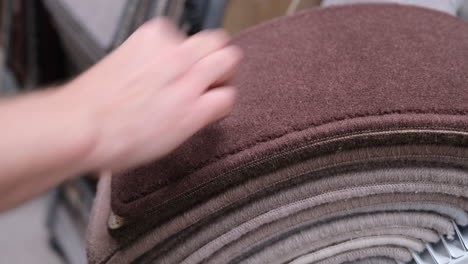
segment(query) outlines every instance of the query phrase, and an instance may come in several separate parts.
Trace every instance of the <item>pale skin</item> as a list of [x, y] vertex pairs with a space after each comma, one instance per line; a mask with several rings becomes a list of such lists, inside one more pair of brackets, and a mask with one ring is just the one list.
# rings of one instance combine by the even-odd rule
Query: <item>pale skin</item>
[[228, 44], [229, 37], [221, 31], [206, 31], [189, 38], [182, 35], [168, 22], [161, 18], [149, 22], [136, 31], [131, 37], [112, 53], [86, 72], [65, 85], [6, 99], [0, 100], [0, 123], [3, 128], [0, 138], [0, 211], [11, 208], [74, 176], [91, 171], [118, 171], [156, 160], [168, 154], [203, 127], [224, 117], [231, 111], [236, 97], [236, 88], [224, 85], [234, 72], [241, 58], [241, 50]]

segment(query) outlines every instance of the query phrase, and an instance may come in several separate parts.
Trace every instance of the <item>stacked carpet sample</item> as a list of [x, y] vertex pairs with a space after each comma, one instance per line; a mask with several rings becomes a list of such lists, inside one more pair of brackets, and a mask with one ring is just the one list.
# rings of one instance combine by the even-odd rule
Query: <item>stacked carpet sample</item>
[[88, 258], [91, 263], [158, 263], [208, 264], [230, 263], [393, 263], [411, 261], [413, 252], [421, 252], [427, 243], [436, 243], [442, 237], [455, 238], [454, 224], [468, 226], [468, 23], [438, 11], [406, 6], [362, 4], [315, 9], [260, 25], [238, 35], [233, 42], [244, 49], [245, 59], [234, 81], [240, 90], [238, 103], [229, 117], [202, 130], [165, 159], [101, 179], [88, 233]]

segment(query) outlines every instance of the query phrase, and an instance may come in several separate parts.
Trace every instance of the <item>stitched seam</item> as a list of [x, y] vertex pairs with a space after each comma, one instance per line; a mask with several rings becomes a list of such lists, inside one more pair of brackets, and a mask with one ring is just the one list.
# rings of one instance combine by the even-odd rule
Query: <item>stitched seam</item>
[[[398, 112], [392, 112], [375, 115], [367, 115], [351, 117], [352, 118], [337, 119], [317, 125], [307, 126], [306, 128], [298, 130], [294, 129], [290, 132], [286, 132], [276, 137], [261, 137], [263, 138], [240, 148], [236, 148], [236, 149], [217, 156], [212, 160], [200, 162], [200, 165], [193, 168], [184, 176], [180, 177], [174, 181], [155, 186], [155, 188], [146, 192], [142, 192], [121, 201], [121, 203], [126, 204], [134, 202], [141, 199], [150, 194], [158, 191], [163, 188], [177, 183], [181, 181], [191, 174], [202, 169], [208, 165], [213, 164], [229, 156], [235, 155], [242, 151], [250, 149], [261, 143], [269, 142], [291, 134], [291, 133], [302, 132], [308, 129], [315, 128], [322, 125], [326, 125], [334, 122], [366, 117], [373, 117], [389, 115], [417, 114], [425, 115], [430, 114], [436, 114], [438, 113], [426, 112], [428, 113], [423, 112], [419, 113], [419, 111], [398, 113]], [[383, 128], [379, 129], [367, 129], [355, 131], [339, 135], [330, 136], [312, 141], [306, 142], [295, 147], [299, 150], [309, 144], [313, 144], [322, 141], [335, 139], [346, 136], [357, 135], [366, 132], [376, 132], [389, 131], [388, 129]], [[426, 129], [430, 130], [441, 129], [452, 131], [462, 131], [451, 128], [443, 127], [403, 127], [399, 126], [391, 129], [393, 130], [402, 129]], [[242, 169], [244, 165], [249, 165], [249, 163], [260, 162], [269, 160], [270, 156], [267, 156], [254, 161], [234, 167], [231, 172], [234, 172], [239, 169]], [[468, 111], [462, 112], [455, 111], [455, 113], [443, 113], [441, 110], [442, 115], [459, 116], [467, 115]], [[202, 184], [205, 184], [225, 175], [227, 173], [222, 173], [211, 180]], [[286, 152], [296, 148], [292, 147], [275, 154], [280, 155], [280, 153]], [[282, 157], [274, 154], [270, 157]], [[170, 200], [172, 200], [183, 196], [176, 196]], [[168, 201], [165, 201], [159, 204], [162, 205]], [[197, 188], [201, 185], [199, 185], [194, 188]]]
[[[352, 165], [353, 163], [367, 161], [379, 161], [388, 159], [388, 157], [378, 157], [380, 158], [375, 158], [355, 160], [351, 161], [341, 162], [333, 164], [318, 168], [318, 169], [308, 171], [301, 174], [292, 176], [273, 182], [268, 185], [265, 185], [266, 188], [260, 189], [263, 190], [272, 186], [283, 183], [295, 178], [304, 176], [307, 174], [313, 173], [322, 170], [330, 169], [336, 166], [341, 166]], [[467, 160], [464, 158], [454, 156], [432, 155], [405, 155], [403, 156], [397, 156], [397, 157], [410, 158], [452, 158], [454, 159]], [[243, 199], [242, 197], [242, 199], [240, 199], [236, 200], [236, 202]], [[245, 196], [244, 198], [247, 198], [250, 196]], [[187, 193], [188, 196], [191, 193]], [[391, 157], [391, 158], [395, 158], [395, 157]]]
[[[365, 114], [347, 115], [340, 118], [335, 118], [315, 123], [316, 122], [301, 125], [298, 127], [291, 126], [281, 133], [277, 135], [264, 135], [255, 140], [251, 143], [233, 149], [224, 153], [219, 154], [213, 158], [204, 160], [192, 168], [183, 176], [178, 177], [175, 181], [172, 181], [155, 185], [155, 189], [145, 194], [153, 192], [178, 182], [186, 176], [191, 174], [207, 166], [225, 158], [236, 154], [240, 152], [251, 148], [261, 143], [272, 141], [297, 132], [302, 132], [308, 129], [316, 128], [323, 125], [327, 125], [336, 122], [354, 119], [358, 118], [373, 117], [392, 115], [419, 114], [425, 115], [426, 114], [434, 114], [454, 116], [462, 116], [468, 114], [468, 110], [464, 112], [445, 110], [431, 112], [431, 111], [426, 112], [421, 110], [411, 110], [405, 111], [395, 110], [397, 111], [392, 111], [373, 114]], [[357, 134], [359, 132], [352, 132]]]

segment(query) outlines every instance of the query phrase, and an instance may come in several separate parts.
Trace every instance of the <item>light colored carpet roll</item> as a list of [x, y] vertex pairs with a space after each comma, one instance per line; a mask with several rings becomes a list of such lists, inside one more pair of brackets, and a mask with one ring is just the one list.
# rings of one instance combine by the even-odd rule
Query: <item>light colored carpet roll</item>
[[[198, 235], [184, 240], [184, 242], [172, 248], [167, 256], [155, 259], [160, 263], [178, 263], [182, 261], [184, 255], [199, 248], [203, 241], [208, 241], [219, 229], [230, 230], [229, 235], [221, 237], [220, 240], [231, 241], [253, 230], [257, 229], [263, 225], [316, 206], [341, 200], [345, 200], [355, 197], [361, 197], [379, 194], [398, 192], [409, 193], [416, 192], [456, 194], [463, 197], [464, 188], [468, 187], [468, 174], [460, 170], [447, 170], [410, 168], [408, 169], [394, 169], [376, 170], [360, 173], [350, 173], [302, 184], [292, 188], [276, 193], [259, 201], [253, 201], [243, 210], [234, 211], [222, 218], [221, 222], [214, 222]], [[183, 263], [196, 263], [204, 258], [202, 254]], [[253, 218], [238, 227], [234, 227], [244, 219]], [[216, 241], [212, 245], [217, 244], [218, 248], [225, 245]], [[264, 212], [271, 208], [269, 212], [256, 217], [260, 212]], [[416, 182], [407, 182], [413, 180], [425, 183], [420, 185]], [[450, 182], [457, 185], [446, 185], [441, 183]], [[361, 186], [370, 182], [374, 182], [368, 186]], [[379, 185], [380, 181], [388, 184]], [[302, 200], [301, 197], [311, 197]], [[462, 221], [466, 222], [466, 215]], [[431, 180], [437, 183], [430, 184]], [[319, 194], [329, 190], [328, 193]]]
[[[292, 214], [305, 210], [308, 208], [313, 208], [322, 204], [332, 203], [338, 200], [349, 199], [353, 197], [366, 197], [378, 194], [382, 195], [383, 194], [387, 193], [391, 202], [391, 193], [402, 191], [406, 191], [413, 192], [410, 190], [415, 190], [424, 191], [424, 189], [417, 189], [421, 186], [417, 185], [410, 185], [403, 183], [398, 183], [400, 184], [385, 186], [370, 186], [362, 187], [355, 189], [352, 188], [348, 190], [347, 189], [339, 191], [335, 193], [326, 193], [320, 196], [310, 199], [305, 202], [304, 201], [297, 203], [297, 202], [292, 204], [292, 208], [287, 210], [288, 213], [284, 214], [285, 213], [276, 214], [276, 217], [262, 217], [268, 222], [262, 222], [262, 219], [259, 223], [258, 220], [253, 220], [253, 217], [257, 214], [259, 209], [262, 208], [262, 203], [254, 204], [249, 205], [247, 208], [252, 208], [251, 212], [250, 214], [237, 214], [240, 216], [247, 216], [247, 219], [252, 218], [251, 223], [254, 225], [246, 225], [251, 227], [246, 229], [242, 232], [237, 234], [234, 231], [228, 234], [235, 234], [234, 240], [230, 239], [226, 240], [223, 236], [222, 240], [228, 241], [234, 241], [237, 237], [243, 233], [248, 232], [248, 230], [254, 230], [269, 222], [275, 221], [275, 219], [280, 219]], [[437, 173], [426, 171], [419, 169], [399, 169], [400, 174], [403, 171], [412, 173], [406, 174], [409, 176], [402, 176], [396, 177], [397, 181], [404, 180], [400, 178], [406, 177], [406, 180], [413, 179], [417, 179], [421, 180], [424, 179], [428, 180], [432, 178], [437, 178], [436, 181], [441, 182], [446, 181], [438, 179], [439, 177], [433, 177], [438, 174]], [[436, 193], [440, 191], [445, 188], [444, 185], [438, 184], [435, 185], [425, 184], [426, 192], [431, 193]], [[174, 259], [169, 257], [179, 251], [176, 250], [169, 252], [170, 254], [158, 260], [163, 262], [160, 263], [171, 263]], [[194, 251], [190, 251], [190, 243], [186, 244], [182, 243], [178, 248], [185, 250], [185, 254], [182, 250], [183, 255]], [[121, 250], [120, 256], [121, 258], [130, 257], [134, 252], [130, 248], [126, 254], [126, 250]], [[296, 195], [300, 193], [307, 194], [307, 188], [303, 192], [297, 191], [299, 192], [290, 192], [288, 193], [293, 195], [290, 196], [293, 202], [295, 197], [304, 197], [300, 195], [298, 196]], [[452, 176], [449, 181], [457, 182], [459, 183], [463, 183], [463, 177], [457, 176]], [[201, 245], [197, 248], [195, 248], [195, 251], [198, 251], [198, 248], [203, 247], [203, 240], [196, 239], [192, 240], [198, 243], [192, 244], [193, 245]], [[222, 231], [224, 227], [225, 229], [224, 223], [217, 223], [215, 221], [212, 227], [219, 227], [220, 227]], [[97, 213], [100, 217], [107, 218], [106, 214], [106, 210], [101, 210]], [[206, 252], [200, 255], [197, 252], [199, 260], [204, 259], [204, 255], [205, 256], [211, 255], [211, 253], [207, 255]], [[213, 252], [213, 249], [219, 248], [219, 246], [223, 246], [223, 244], [211, 243], [211, 245], [218, 245], [207, 252]], [[452, 186], [447, 186], [448, 189], [445, 193], [453, 194]], [[157, 237], [154, 236], [150, 236], [152, 237], [148, 237], [148, 242], [144, 242], [145, 240], [142, 241], [142, 243], [151, 243], [149, 242]], [[214, 235], [209, 232], [204, 232], [203, 235], [204, 236], [212, 237]], [[462, 188], [458, 191], [454, 192], [459, 194], [463, 192], [463, 188], [455, 186], [455, 189]], [[104, 179], [101, 185], [103, 189], [108, 188], [105, 183], [104, 185], [105, 180]], [[446, 210], [438, 213], [448, 214], [447, 210], [450, 211], [449, 207], [443, 210]], [[108, 237], [107, 239], [107, 243], [117, 243], [113, 242], [112, 238]], [[101, 232], [104, 237], [109, 236], [106, 229], [103, 234], [102, 230]], [[100, 239], [98, 243], [106, 243], [106, 239]], [[269, 204], [275, 205], [275, 199], [271, 199], [271, 203]], [[171, 222], [167, 224], [176, 225], [178, 222]], [[349, 210], [358, 204], [354, 204], [346, 210]], [[284, 198], [287, 197], [288, 192], [284, 192]], [[311, 209], [309, 214], [314, 214], [313, 209]], [[235, 220], [235, 218], [231, 218], [227, 217], [228, 220]], [[158, 232], [153, 233], [157, 236], [161, 234]], [[204, 247], [199, 253], [204, 251], [207, 247]], [[158, 230], [163, 232], [168, 230], [161, 229]], [[446, 233], [448, 231], [438, 231], [442, 233]], [[386, 172], [392, 174], [390, 169]], [[347, 184], [350, 182], [346, 180], [344, 183]], [[101, 224], [105, 224], [106, 219], [101, 219], [105, 221]], [[413, 173], [418, 170], [421, 173]], [[291, 201], [289, 198], [283, 201]], [[183, 221], [190, 221], [190, 219], [186, 219]], [[96, 237], [97, 234], [94, 231], [93, 233]], [[375, 179], [379, 178], [374, 174]], [[189, 263], [197, 263], [196, 261], [194, 262], [186, 262]], [[98, 200], [102, 199], [99, 195]], [[356, 179], [360, 177], [355, 175]], [[382, 179], [386, 180], [387, 178], [383, 177]], [[269, 214], [274, 216], [273, 212]], [[388, 180], [392, 177], [388, 176]], [[453, 217], [457, 214], [452, 214]], [[238, 220], [244, 219], [242, 217]], [[356, 181], [357, 184], [360, 181]], [[412, 189], [417, 186], [416, 189]], [[293, 187], [292, 190], [296, 190]], [[232, 222], [236, 224], [236, 221]], [[98, 239], [94, 238], [94, 241]], [[96, 205], [99, 206], [104, 206], [102, 205]], [[212, 231], [216, 231], [216, 228], [215, 229]], [[309, 193], [311, 190], [309, 188]], [[419, 209], [424, 209], [423, 207]], [[267, 205], [268, 203], [263, 204]], [[459, 203], [463, 204], [462, 202]], [[296, 206], [301, 205], [298, 207]], [[244, 212], [247, 213], [248, 211]], [[333, 185], [328, 186], [334, 186]], [[298, 224], [298, 222], [295, 223]], [[142, 250], [141, 249], [136, 250]]]
[[[202, 221], [209, 219], [223, 210], [236, 204], [248, 203], [248, 199], [255, 194], [277, 185], [283, 184], [284, 179], [294, 179], [301, 175], [308, 175], [307, 173], [316, 171], [321, 168], [333, 166], [335, 164], [349, 164], [365, 160], [384, 161], [398, 157], [402, 159], [421, 160], [444, 160], [457, 166], [463, 164], [462, 157], [466, 156], [466, 150], [462, 148], [441, 146], [401, 146], [372, 148], [374, 147], [339, 152], [333, 155], [328, 155], [319, 157], [286, 167], [273, 173], [258, 176], [242, 184], [233, 187], [207, 201], [196, 206], [167, 222], [158, 225], [140, 236], [130, 244], [118, 241], [109, 234], [107, 224], [110, 213], [110, 205], [109, 190], [110, 179], [103, 178], [100, 183], [94, 208], [95, 213], [88, 230], [88, 254], [92, 263], [102, 263], [106, 258], [115, 259], [118, 264], [120, 260], [127, 262], [148, 251], [154, 251], [153, 248], [160, 249], [159, 244], [168, 238]], [[244, 213], [235, 217], [242, 223], [253, 217]], [[457, 202], [451, 202], [455, 206], [465, 205], [468, 211], [468, 203], [463, 201]], [[170, 248], [176, 247], [180, 243], [176, 240], [173, 244], [165, 242], [163, 246], [166, 245]], [[220, 230], [218, 236], [228, 231], [240, 223], [235, 222], [233, 226], [227, 226], [227, 231]], [[272, 198], [273, 208], [278, 206], [279, 201]], [[206, 241], [200, 240], [201, 247], [217, 236]], [[353, 205], [347, 205], [343, 210], [352, 209]], [[193, 252], [184, 252], [185, 258]], [[254, 215], [262, 213], [253, 209]], [[313, 181], [314, 173], [312, 177], [306, 176]], [[441, 155], [452, 158], [441, 158]], [[426, 198], [433, 202], [437, 200]], [[225, 227], [224, 222], [220, 227]]]
[[[403, 236], [377, 236], [373, 237], [365, 237], [340, 243], [300, 257], [289, 263], [292, 264], [307, 264], [316, 262], [341, 254], [345, 252], [373, 247], [386, 246], [396, 246], [420, 252], [424, 249], [424, 243], [415, 239]], [[284, 258], [280, 260], [276, 258], [263, 255], [261, 257], [257, 256], [244, 260], [242, 262], [248, 264], [267, 263], [275, 264], [284, 263]], [[272, 251], [267, 251], [267, 254], [275, 253]], [[407, 259], [402, 261], [407, 261], [411, 259]], [[300, 243], [303, 241], [296, 241]]]
[[389, 258], [383, 257], [370, 257], [372, 258], [368, 258], [354, 261], [350, 262], [342, 263], [345, 264], [396, 264], [398, 263], [394, 260]]
[[343, 253], [318, 262], [315, 264], [343, 264], [345, 261], [348, 264], [396, 264], [396, 260], [407, 262], [411, 260], [411, 254], [407, 249], [398, 247], [372, 247], [363, 249], [355, 250]]
[[[217, 263], [225, 263], [228, 259], [232, 258], [236, 255], [247, 250], [255, 243], [285, 232], [294, 228], [298, 229], [306, 227], [308, 223], [313, 224], [318, 222], [329, 221], [331, 216], [336, 216], [335, 218], [343, 217], [344, 213], [338, 214], [334, 213], [324, 206], [325, 207], [317, 207], [300, 214], [265, 225], [244, 235], [238, 239], [227, 244], [223, 245], [223, 247], [215, 251], [208, 251], [209, 253], [203, 256], [205, 259], [203, 263], [208, 263], [212, 264]], [[422, 240], [433, 241], [438, 239], [439, 231], [431, 231], [428, 229], [421, 230], [417, 229], [412, 230], [416, 232], [420, 232], [419, 236]], [[347, 204], [347, 201], [337, 202], [337, 204]], [[364, 201], [367, 200], [373, 200], [374, 198], [361, 199]], [[205, 248], [201, 248], [197, 253], [207, 249]], [[337, 239], [345, 238], [344, 235]], [[319, 217], [325, 215], [327, 217]]]
[[[229, 253], [238, 252], [255, 242], [277, 233], [284, 232], [300, 224], [304, 225], [308, 223], [306, 219], [310, 219], [312, 223], [319, 220], [313, 216], [321, 215], [320, 208], [308, 209], [308, 214], [305, 218], [304, 215], [293, 215], [276, 221], [259, 228], [254, 228], [247, 232], [242, 232], [238, 229], [234, 229], [230, 232], [217, 238], [195, 252], [184, 260], [182, 263], [186, 264], [191, 263], [195, 263], [212, 258], [208, 263], [222, 263], [221, 259], [212, 256], [222, 254], [226, 257]], [[415, 211], [426, 211], [439, 213], [444, 210], [450, 208], [445, 205], [417, 204], [394, 204], [390, 205], [376, 206], [355, 209], [350, 211], [343, 211], [334, 217], [343, 217], [364, 212], [371, 213], [390, 211], [400, 211], [405, 210], [410, 212]], [[438, 233], [429, 233], [420, 232], [419, 237], [420, 239], [432, 242], [438, 241]], [[453, 208], [455, 214], [445, 214], [449, 220], [457, 217], [456, 214], [465, 214], [462, 210]], [[439, 234], [453, 234], [450, 225], [446, 225], [446, 229], [441, 229], [437, 230]], [[417, 237], [419, 234], [413, 234]], [[233, 240], [233, 236], [237, 238]]]
[[[339, 242], [342, 233], [370, 229], [376, 229], [395, 226], [403, 227], [412, 226], [423, 227], [434, 230], [438, 232], [442, 229], [452, 229], [450, 219], [445, 218], [434, 214], [426, 213], [382, 213], [380, 214], [375, 214], [351, 217], [335, 221], [325, 223], [307, 228], [297, 230], [292, 233], [281, 234], [271, 239], [250, 246], [247, 251], [242, 252], [235, 257], [224, 263], [263, 263], [283, 263], [294, 259], [311, 251], [316, 250], [328, 246], [321, 241], [328, 239], [333, 243], [332, 237], [336, 237]], [[356, 233], [354, 238], [359, 238], [359, 233]]]

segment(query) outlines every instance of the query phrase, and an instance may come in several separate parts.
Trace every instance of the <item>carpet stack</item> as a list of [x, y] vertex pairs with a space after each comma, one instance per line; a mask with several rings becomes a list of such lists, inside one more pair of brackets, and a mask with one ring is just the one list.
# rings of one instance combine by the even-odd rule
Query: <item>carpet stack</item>
[[393, 264], [410, 261], [429, 244], [457, 238], [457, 227], [468, 226], [468, 23], [444, 13], [423, 8], [384, 4], [361, 4], [313, 9], [252, 28], [234, 38], [233, 42], [244, 50], [245, 58], [234, 81], [239, 90], [238, 103], [229, 117], [202, 130], [166, 158], [125, 172], [104, 176], [100, 181], [88, 235], [88, 258], [91, 263], [159, 263], [163, 264], [278, 263], [304, 264], [373, 263]]

